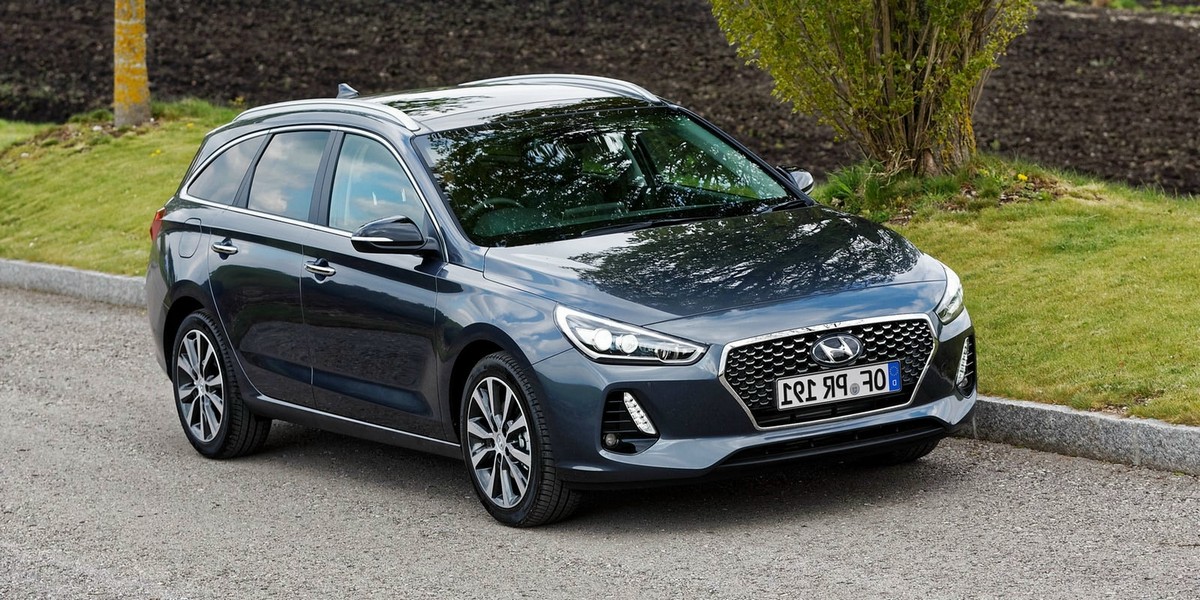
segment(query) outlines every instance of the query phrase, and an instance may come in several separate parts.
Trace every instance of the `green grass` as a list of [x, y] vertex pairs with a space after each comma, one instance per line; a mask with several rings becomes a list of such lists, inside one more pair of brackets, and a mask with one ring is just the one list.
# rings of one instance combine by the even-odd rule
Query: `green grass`
[[[959, 174], [927, 179], [882, 174], [873, 165], [855, 165], [832, 175], [816, 194], [823, 201], [889, 224], [955, 269], [963, 279], [968, 307], [977, 327], [981, 388], [984, 393], [1200, 425], [1200, 278], [1194, 277], [1200, 249], [1200, 202], [1101, 182], [986, 156]], [[206, 130], [232, 118], [234, 111], [196, 102], [156, 106], [157, 123], [126, 132], [112, 132], [105, 114], [94, 114], [57, 127], [0, 122], [0, 179], [0, 256], [130, 275], [143, 273], [149, 243], [147, 229], [154, 211], [173, 193]]]
[[53, 125], [28, 123], [7, 121], [0, 119], [0, 151], [18, 142], [23, 141], [53, 127]]
[[991, 394], [1053, 402], [1086, 409], [1113, 408], [1134, 415], [1200, 426], [1200, 319], [1197, 315], [1200, 282], [1194, 275], [1200, 251], [1200, 206], [1194, 201], [1157, 199], [1092, 184], [1071, 187], [1065, 196], [1051, 203], [1009, 205], [970, 215], [941, 215], [899, 228], [920, 246], [956, 269], [963, 278], [968, 306], [977, 324], [982, 387]]
[[929, 179], [873, 174], [869, 165], [858, 165], [832, 175], [830, 183], [817, 191], [818, 197], [878, 220], [893, 219], [892, 225], [926, 251], [953, 267], [963, 279], [968, 307], [977, 328], [981, 388], [984, 393], [1158, 419], [1200, 426], [1200, 279], [1194, 276], [1200, 251], [1200, 203], [1193, 198], [1177, 198], [987, 157], [958, 175]]
[[0, 154], [0, 257], [50, 263], [128, 275], [144, 273], [149, 227], [153, 214], [173, 193], [207, 130], [231, 119], [235, 112], [195, 101], [155, 106], [156, 122], [142, 127], [115, 132], [106, 113], [90, 114], [62, 126], [52, 127], [0, 122], [0, 140], [9, 140]]

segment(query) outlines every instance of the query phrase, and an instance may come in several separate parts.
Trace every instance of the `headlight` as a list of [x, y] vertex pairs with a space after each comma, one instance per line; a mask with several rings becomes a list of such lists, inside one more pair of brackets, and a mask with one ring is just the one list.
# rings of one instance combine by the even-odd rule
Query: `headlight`
[[587, 314], [560, 306], [556, 308], [555, 315], [557, 324], [574, 346], [590, 358], [599, 362], [654, 364], [690, 364], [696, 362], [703, 354], [706, 348], [694, 343], [657, 333], [638, 327]]
[[943, 324], [949, 323], [959, 316], [964, 311], [963, 290], [960, 279], [954, 271], [943, 264], [947, 280], [946, 288], [936, 310], [937, 315]]

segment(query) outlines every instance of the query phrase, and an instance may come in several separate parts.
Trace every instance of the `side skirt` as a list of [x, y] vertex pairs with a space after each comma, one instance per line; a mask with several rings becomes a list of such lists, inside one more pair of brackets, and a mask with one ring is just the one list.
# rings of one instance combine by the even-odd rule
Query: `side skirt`
[[456, 443], [436, 439], [385, 427], [288, 403], [265, 396], [246, 397], [247, 406], [257, 415], [350, 436], [411, 449], [456, 459], [462, 459], [461, 447]]

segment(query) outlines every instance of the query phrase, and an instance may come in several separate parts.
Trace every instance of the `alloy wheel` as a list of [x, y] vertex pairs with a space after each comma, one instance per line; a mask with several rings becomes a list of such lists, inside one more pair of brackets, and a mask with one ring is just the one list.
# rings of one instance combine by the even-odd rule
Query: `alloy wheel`
[[466, 434], [472, 473], [484, 495], [497, 507], [509, 509], [520, 503], [530, 484], [532, 461], [529, 425], [522, 402], [512, 388], [504, 381], [496, 377], [484, 377], [475, 387], [471, 393], [467, 416]]
[[175, 377], [178, 399], [185, 424], [194, 438], [204, 443], [212, 441], [218, 435], [225, 413], [225, 389], [221, 363], [216, 347], [205, 333], [197, 329], [189, 330], [180, 342]]

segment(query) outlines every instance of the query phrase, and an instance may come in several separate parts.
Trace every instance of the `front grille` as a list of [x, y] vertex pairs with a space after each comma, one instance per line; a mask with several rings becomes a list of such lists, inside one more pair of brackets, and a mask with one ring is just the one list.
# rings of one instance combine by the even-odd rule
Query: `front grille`
[[[934, 350], [935, 342], [930, 324], [925, 318], [866, 323], [836, 328], [817, 329], [734, 346], [727, 353], [722, 371], [725, 382], [749, 411], [760, 428], [776, 427], [822, 420], [907, 405]], [[775, 383], [777, 379], [860, 365], [881, 363], [900, 360], [902, 389], [897, 393], [780, 411], [775, 407]], [[862, 340], [864, 349], [855, 361], [832, 368], [822, 367], [811, 358], [810, 350], [817, 339], [832, 333], [848, 333]]]

